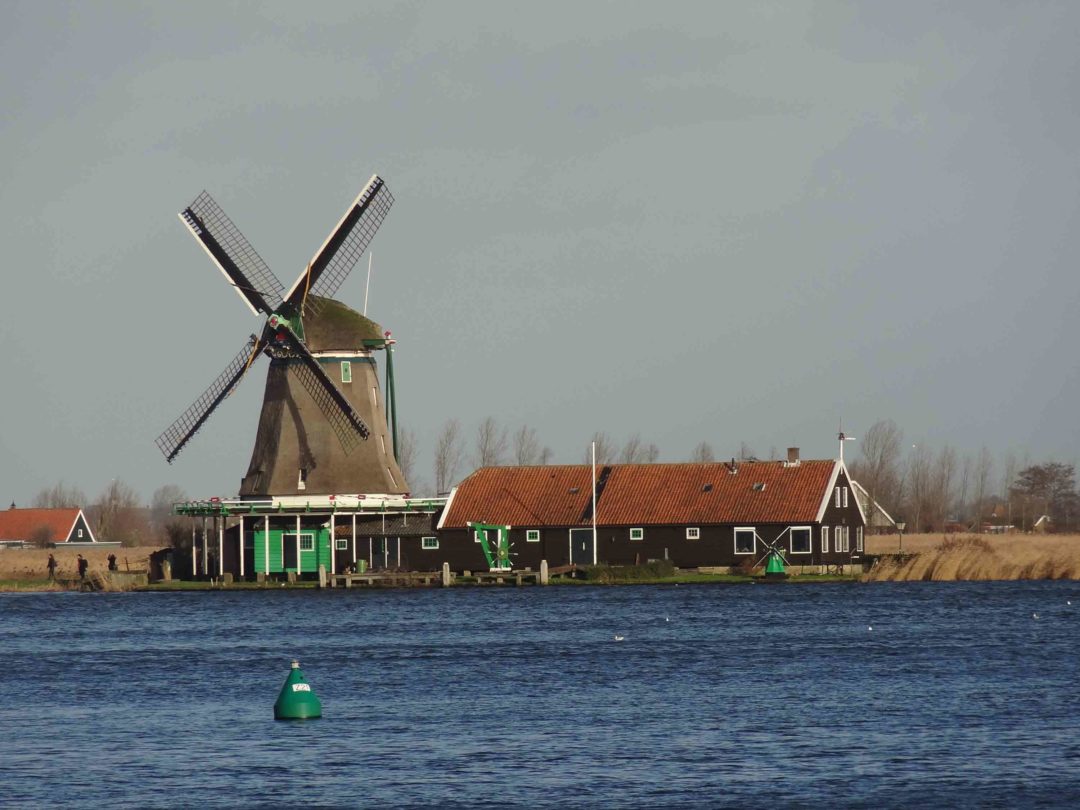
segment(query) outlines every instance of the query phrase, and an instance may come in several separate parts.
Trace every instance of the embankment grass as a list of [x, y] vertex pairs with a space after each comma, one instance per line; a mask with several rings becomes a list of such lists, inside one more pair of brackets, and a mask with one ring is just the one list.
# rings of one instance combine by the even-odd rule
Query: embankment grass
[[867, 552], [872, 554], [895, 555], [882, 557], [865, 578], [869, 581], [931, 581], [1080, 579], [1080, 535], [910, 535], [903, 538], [903, 555], [897, 555], [898, 545], [896, 536], [867, 538]]
[[58, 562], [56, 574], [58, 578], [73, 578], [77, 576], [77, 555], [81, 553], [87, 559], [89, 571], [106, 571], [108, 566], [108, 554], [116, 554], [119, 571], [145, 571], [148, 567], [150, 554], [159, 547], [66, 548], [60, 545], [54, 549], [0, 549], [0, 582], [30, 583], [36, 580], [44, 582], [48, 579], [47, 559], [51, 552]]

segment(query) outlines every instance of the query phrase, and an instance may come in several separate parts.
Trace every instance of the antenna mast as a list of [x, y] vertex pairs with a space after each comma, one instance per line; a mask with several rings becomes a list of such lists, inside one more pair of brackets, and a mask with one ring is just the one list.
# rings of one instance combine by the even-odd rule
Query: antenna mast
[[372, 272], [373, 256], [373, 252], [369, 252], [369, 264], [365, 289], [364, 307], [362, 315], [366, 316], [368, 305], [368, 296], [371, 276]]

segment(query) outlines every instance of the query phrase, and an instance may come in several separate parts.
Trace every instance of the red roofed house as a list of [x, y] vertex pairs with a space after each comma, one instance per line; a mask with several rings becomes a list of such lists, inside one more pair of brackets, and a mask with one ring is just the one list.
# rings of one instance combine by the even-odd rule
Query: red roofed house
[[469, 524], [509, 525], [514, 568], [537, 567], [544, 558], [551, 567], [566, 564], [630, 564], [668, 558], [678, 567], [719, 567], [761, 562], [773, 543], [793, 566], [808, 567], [862, 565], [864, 518], [842, 460], [799, 460], [797, 448], [791, 449], [788, 461], [715, 463], [619, 464], [597, 466], [597, 543], [594, 551], [592, 531], [592, 468], [588, 465], [480, 468], [453, 490], [438, 524], [439, 548], [430, 550], [432, 566], [447, 560], [453, 570], [485, 570], [486, 560]]
[[67, 542], [96, 542], [85, 516], [80, 508], [31, 509], [21, 509], [13, 507], [0, 512], [0, 542], [22, 541], [27, 543], [44, 542], [62, 543]]

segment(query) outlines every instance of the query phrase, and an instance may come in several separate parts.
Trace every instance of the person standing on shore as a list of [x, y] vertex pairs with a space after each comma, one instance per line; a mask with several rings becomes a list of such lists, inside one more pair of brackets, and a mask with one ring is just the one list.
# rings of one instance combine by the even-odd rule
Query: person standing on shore
[[88, 562], [80, 553], [78, 556], [78, 572], [81, 579], [85, 579], [86, 572], [88, 567]]
[[47, 565], [48, 571], [48, 577], [50, 581], [55, 581], [55, 571], [57, 566], [57, 562], [53, 554], [51, 552], [48, 557]]

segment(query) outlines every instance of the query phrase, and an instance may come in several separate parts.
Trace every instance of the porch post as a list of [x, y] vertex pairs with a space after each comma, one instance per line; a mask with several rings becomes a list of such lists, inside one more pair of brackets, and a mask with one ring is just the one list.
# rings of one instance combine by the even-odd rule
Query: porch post
[[336, 517], [334, 513], [331, 514], [330, 531], [330, 570], [331, 574], [336, 574]]
[[223, 550], [224, 546], [224, 538], [225, 520], [223, 516], [221, 517], [215, 517], [215, 521], [218, 525], [218, 550], [219, 576], [223, 576], [224, 572]]
[[267, 575], [270, 573], [269, 558], [270, 547], [269, 534], [269, 517], [267, 514], [264, 518], [264, 574]]
[[301, 554], [300, 534], [301, 528], [301, 519], [299, 513], [296, 516], [296, 571], [298, 578], [302, 570], [302, 566], [300, 554]]
[[238, 546], [239, 554], [239, 575], [242, 579], [245, 575], [244, 558], [244, 519], [242, 514], [240, 517], [240, 529]]

